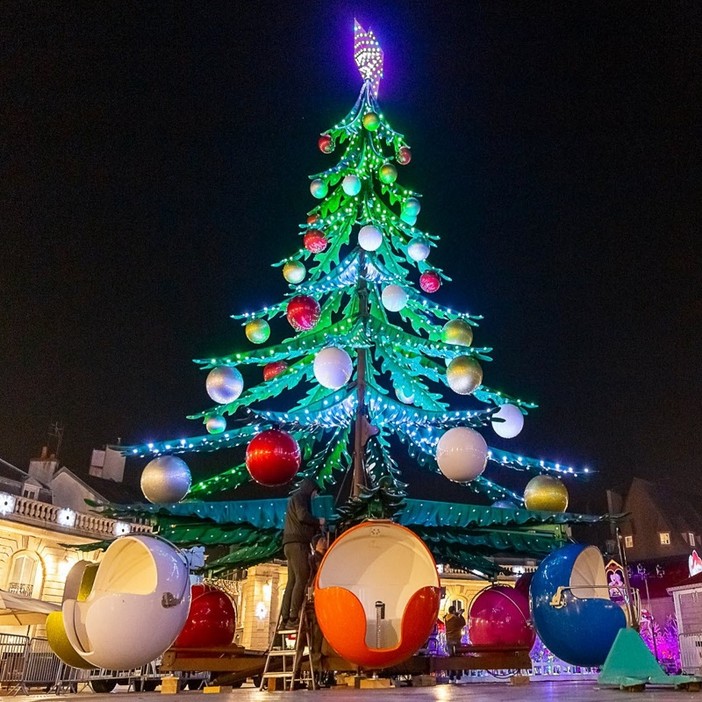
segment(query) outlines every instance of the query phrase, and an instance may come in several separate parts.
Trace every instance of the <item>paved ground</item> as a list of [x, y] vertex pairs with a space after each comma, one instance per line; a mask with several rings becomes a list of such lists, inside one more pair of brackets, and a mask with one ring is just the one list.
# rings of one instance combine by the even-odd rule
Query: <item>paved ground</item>
[[595, 681], [559, 681], [547, 680], [516, 686], [504, 682], [470, 683], [454, 685], [443, 684], [432, 687], [404, 687], [379, 690], [357, 690], [345, 687], [339, 687], [312, 692], [303, 690], [292, 692], [261, 692], [249, 685], [228, 693], [208, 694], [198, 691], [188, 691], [166, 696], [159, 693], [134, 693], [117, 691], [110, 694], [93, 694], [88, 690], [72, 695], [29, 695], [0, 697], [7, 702], [14, 700], [29, 702], [142, 702], [263, 702], [274, 700], [293, 702], [356, 702], [362, 700], [366, 702], [532, 702], [626, 702], [633, 699], [637, 702], [702, 702], [702, 692], [677, 691], [670, 688], [648, 688], [642, 693], [628, 692], [612, 689], [599, 689]]

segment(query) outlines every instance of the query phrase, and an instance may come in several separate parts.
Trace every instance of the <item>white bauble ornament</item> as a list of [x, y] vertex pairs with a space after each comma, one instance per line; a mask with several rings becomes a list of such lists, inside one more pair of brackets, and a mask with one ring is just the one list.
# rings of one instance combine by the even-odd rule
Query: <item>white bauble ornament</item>
[[321, 179], [314, 179], [310, 184], [310, 191], [313, 196], [318, 199], [324, 198], [327, 194], [328, 190], [328, 186], [326, 182]]
[[410, 197], [403, 203], [402, 208], [402, 212], [416, 217], [421, 210], [421, 205], [420, 201], [416, 198]]
[[410, 404], [410, 405], [414, 403], [414, 394], [405, 394], [400, 387], [395, 390], [396, 397], [399, 401], [405, 404]]
[[342, 188], [345, 193], [350, 196], [357, 196], [361, 189], [361, 181], [359, 177], [355, 175], [351, 174], [344, 177], [342, 181]]
[[[524, 416], [517, 406], [510, 404], [502, 404], [498, 412], [493, 414], [491, 420], [493, 429], [498, 436], [509, 439], [518, 435], [522, 430], [524, 423]], [[493, 421], [497, 418], [504, 420], [502, 421]]]
[[372, 225], [365, 225], [358, 231], [358, 240], [360, 247], [367, 251], [376, 251], [380, 246], [383, 239], [383, 235], [379, 229]]
[[218, 414], [214, 414], [207, 417], [205, 424], [208, 433], [215, 435], [215, 434], [219, 434], [225, 431], [227, 426], [225, 417]]
[[412, 260], [417, 262], [426, 260], [428, 258], [430, 251], [430, 246], [426, 240], [417, 237], [411, 240], [408, 245], [407, 253]]
[[285, 279], [288, 283], [296, 285], [300, 283], [305, 279], [306, 271], [305, 265], [298, 261], [291, 261], [285, 264], [284, 264], [282, 272]]
[[220, 404], [227, 404], [237, 399], [240, 395], [243, 389], [243, 378], [240, 372], [235, 368], [231, 366], [221, 366], [211, 370], [206, 379], [206, 390], [211, 399]]
[[191, 476], [190, 471], [186, 463], [178, 457], [170, 455], [165, 455], [157, 458], [148, 463], [142, 473], [140, 482], [142, 491], [147, 500], [153, 503], [172, 503], [180, 501], [187, 493], [191, 484]]
[[314, 362], [314, 374], [319, 383], [324, 387], [335, 390], [341, 388], [348, 382], [352, 375], [353, 367], [351, 358], [347, 352], [343, 349], [331, 346], [321, 350], [316, 356]]
[[399, 285], [392, 284], [385, 287], [382, 291], [381, 297], [383, 305], [388, 311], [396, 312], [401, 310], [406, 306], [408, 297], [406, 291]]
[[441, 471], [448, 479], [459, 482], [467, 482], [473, 480], [483, 473], [486, 465], [488, 449], [485, 441], [481, 434], [474, 430], [466, 427], [454, 427], [445, 432], [439, 440], [436, 450], [436, 459]]

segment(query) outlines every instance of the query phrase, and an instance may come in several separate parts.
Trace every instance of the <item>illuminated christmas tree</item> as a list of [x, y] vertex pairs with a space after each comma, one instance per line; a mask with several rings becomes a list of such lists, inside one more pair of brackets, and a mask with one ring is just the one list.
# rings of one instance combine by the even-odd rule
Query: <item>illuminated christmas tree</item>
[[[383, 495], [402, 497], [405, 487], [401, 467], [410, 463], [472, 488], [492, 502], [505, 499], [518, 506], [523, 495], [490, 480], [490, 463], [513, 468], [531, 475], [573, 473], [573, 469], [488, 447], [484, 435], [494, 433], [507, 439], [519, 434], [525, 413], [536, 406], [483, 383], [483, 363], [490, 361], [490, 348], [473, 345], [473, 331], [481, 317], [448, 308], [431, 299], [448, 277], [431, 262], [431, 252], [440, 239], [420, 225], [421, 197], [398, 176], [413, 157], [408, 143], [392, 127], [377, 102], [384, 56], [372, 32], [355, 23], [354, 57], [364, 82], [351, 112], [319, 137], [318, 148], [334, 160], [328, 169], [311, 176], [310, 191], [315, 203], [300, 226], [301, 247], [276, 264], [291, 289], [275, 304], [236, 317], [244, 327], [238, 352], [196, 361], [207, 374], [207, 392], [216, 404], [191, 417], [204, 423], [208, 435], [132, 448], [133, 455], [152, 456], [247, 447], [245, 461], [194, 484], [188, 496], [203, 499], [253, 479], [268, 486], [285, 484], [300, 476], [312, 477], [330, 489], [349, 473], [353, 475], [351, 495], [376, 499], [376, 509], [383, 513]], [[567, 492], [563, 502], [537, 504], [537, 508], [565, 511]], [[398, 507], [390, 498], [386, 512]]]

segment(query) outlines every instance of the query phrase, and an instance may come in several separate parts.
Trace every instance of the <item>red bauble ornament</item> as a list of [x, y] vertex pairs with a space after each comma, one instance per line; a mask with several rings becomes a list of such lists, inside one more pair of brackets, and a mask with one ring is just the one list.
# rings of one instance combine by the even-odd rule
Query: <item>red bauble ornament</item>
[[318, 214], [312, 214], [307, 217], [306, 221], [308, 225], [315, 225], [320, 222], [321, 218]]
[[232, 643], [236, 624], [236, 617], [233, 604], [229, 597], [223, 591], [208, 585], [196, 584], [191, 587], [191, 605], [186, 623], [175, 641], [174, 646], [187, 648], [211, 646], [223, 646]]
[[288, 364], [284, 361], [279, 361], [266, 364], [263, 369], [263, 377], [265, 381], [272, 379], [279, 375], [283, 372], [288, 368]]
[[320, 307], [318, 302], [313, 297], [302, 295], [291, 298], [287, 306], [286, 316], [291, 326], [297, 331], [307, 331], [311, 329], [317, 324], [320, 314]]
[[301, 455], [300, 448], [296, 440], [289, 433], [275, 429], [270, 429], [262, 432], [252, 439], [246, 450], [246, 467], [252, 478], [261, 485], [272, 487], [287, 484], [295, 475], [301, 466]]
[[319, 137], [318, 142], [318, 147], [321, 152], [325, 154], [329, 154], [333, 152], [334, 148], [334, 143], [332, 138], [329, 134], [324, 134]]
[[435, 293], [440, 288], [441, 284], [440, 277], [435, 273], [431, 271], [422, 274], [420, 277], [419, 283], [422, 290], [427, 293]]
[[476, 644], [528, 647], [532, 646], [535, 640], [535, 630], [531, 624], [528, 597], [522, 592], [508, 586], [494, 585], [480, 592], [472, 601], [468, 619], [468, 630], [471, 643]]
[[407, 146], [403, 146], [398, 149], [396, 154], [396, 158], [397, 162], [401, 165], [406, 165], [410, 163], [412, 158], [411, 149]]
[[303, 244], [307, 250], [313, 253], [319, 253], [325, 250], [328, 244], [328, 240], [322, 231], [318, 229], [310, 229], [305, 234], [303, 238]]

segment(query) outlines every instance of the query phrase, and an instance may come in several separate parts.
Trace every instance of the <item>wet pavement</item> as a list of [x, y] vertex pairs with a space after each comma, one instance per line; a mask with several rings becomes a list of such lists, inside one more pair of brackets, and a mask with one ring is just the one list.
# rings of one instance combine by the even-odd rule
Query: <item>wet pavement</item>
[[145, 693], [129, 692], [120, 687], [110, 694], [96, 694], [87, 688], [75, 694], [60, 694], [0, 695], [0, 700], [12, 700], [52, 702], [159, 702], [262, 702], [283, 697], [290, 702], [301, 702], [313, 698], [318, 702], [355, 702], [361, 700], [372, 702], [553, 702], [622, 702], [633, 698], [639, 702], [684, 702], [691, 700], [702, 702], [702, 692], [693, 692], [665, 687], [648, 687], [642, 692], [631, 692], [608, 688], [599, 688], [595, 679], [585, 680], [540, 680], [515, 686], [507, 682], [471, 682], [455, 684], [441, 684], [429, 687], [404, 687], [380, 689], [358, 689], [340, 686], [315, 691], [299, 690], [291, 692], [261, 692], [249, 684], [239, 689], [212, 694], [199, 691], [186, 691], [168, 695], [159, 692]]

